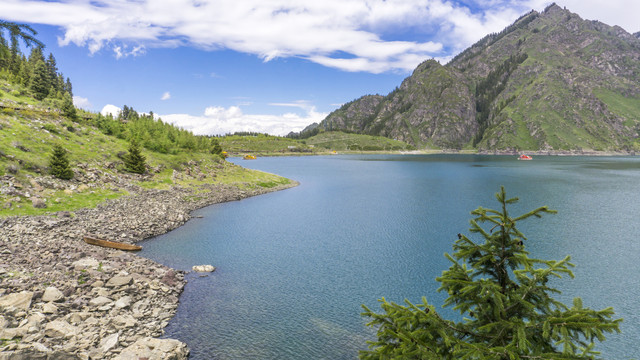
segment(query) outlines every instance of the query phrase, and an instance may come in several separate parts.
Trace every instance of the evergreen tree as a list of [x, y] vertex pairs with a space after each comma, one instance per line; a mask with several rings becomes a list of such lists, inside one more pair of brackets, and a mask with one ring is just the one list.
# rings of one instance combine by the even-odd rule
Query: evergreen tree
[[52, 53], [50, 53], [45, 63], [47, 71], [48, 79], [49, 84], [55, 89], [54, 93], [62, 89], [57, 86], [58, 82], [57, 63]]
[[33, 73], [30, 80], [30, 87], [34, 94], [34, 97], [39, 100], [46, 98], [49, 92], [50, 86], [49, 80], [45, 63], [42, 61], [38, 61], [35, 66]]
[[128, 151], [128, 154], [126, 154], [124, 159], [125, 165], [126, 170], [133, 173], [143, 174], [146, 170], [146, 160], [145, 156], [141, 152], [139, 146], [135, 139], [131, 141]]
[[[423, 296], [422, 304], [415, 305], [406, 300], [406, 306], [381, 299], [383, 313], [378, 315], [365, 306], [363, 315], [372, 319], [369, 325], [377, 328], [378, 340], [370, 343], [370, 350], [359, 353], [362, 359], [592, 359], [597, 355], [593, 342], [605, 340], [604, 333], [619, 332], [620, 319], [613, 319], [613, 309], [593, 310], [583, 307], [581, 298], [574, 298], [571, 308], [552, 298], [550, 294], [561, 292], [547, 284], [550, 278], [560, 278], [563, 274], [573, 277], [569, 255], [560, 261], [531, 259], [524, 247], [525, 236], [516, 228], [516, 222], [532, 217], [540, 217], [545, 213], [556, 213], [544, 206], [517, 217], [510, 216], [506, 207], [517, 202], [517, 198], [507, 199], [504, 188], [495, 195], [501, 206], [500, 211], [480, 207], [472, 212], [470, 233], [479, 234], [485, 243], [476, 243], [460, 233], [453, 247], [454, 255], [444, 254], [453, 264], [436, 279], [441, 285], [438, 291], [446, 291], [449, 296], [443, 305], [451, 306], [465, 318], [458, 322], [443, 319]], [[482, 223], [490, 225], [489, 231], [481, 227]]]
[[76, 120], [77, 118], [77, 113], [71, 97], [68, 93], [64, 93], [63, 99], [61, 107], [62, 112], [64, 116], [71, 120]]
[[31, 50], [28, 60], [30, 66], [35, 67], [38, 62], [46, 63], [46, 61], [44, 55], [42, 51], [42, 48], [38, 47], [36, 47]]
[[11, 40], [10, 54], [9, 63], [9, 70], [12, 75], [17, 75], [20, 70], [21, 58], [18, 41], [15, 37], [12, 37]]
[[211, 139], [211, 148], [210, 152], [213, 154], [218, 155], [222, 154], [222, 150], [223, 151], [221, 146], [217, 140], [218, 139], [212, 138]]
[[17, 39], [21, 39], [27, 46], [35, 45], [38, 47], [44, 47], [44, 44], [34, 37], [38, 33], [31, 26], [24, 24], [20, 24], [3, 20], [0, 20], [0, 32], [6, 30], [10, 33], [11, 42], [17, 42]]
[[50, 169], [50, 174], [58, 178], [68, 180], [73, 178], [74, 174], [70, 167], [69, 162], [67, 158], [67, 151], [59, 144], [54, 146], [54, 150], [50, 159], [49, 165]]
[[66, 91], [72, 98], [73, 96], [73, 92], [72, 85], [69, 78], [67, 77], [66, 81], [64, 85], [64, 91]]

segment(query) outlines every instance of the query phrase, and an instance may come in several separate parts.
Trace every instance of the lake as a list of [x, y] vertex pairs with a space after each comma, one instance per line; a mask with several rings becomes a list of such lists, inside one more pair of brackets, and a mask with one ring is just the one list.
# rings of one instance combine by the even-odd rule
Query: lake
[[[519, 228], [529, 239], [524, 243], [532, 258], [559, 260], [571, 254], [576, 277], [559, 280], [554, 285], [564, 292], [557, 298], [570, 305], [574, 296], [582, 297], [584, 305], [598, 310], [611, 305], [623, 321], [621, 334], [613, 334], [596, 346], [606, 359], [639, 358], [640, 320], [640, 220], [640, 157], [574, 157], [538, 156], [532, 161], [519, 161], [513, 156], [444, 155], [339, 155], [335, 156], [259, 158], [253, 161], [231, 160], [246, 167], [274, 173], [299, 181], [298, 187], [230, 203], [218, 204], [194, 212], [198, 217], [170, 233], [145, 241], [141, 255], [181, 270], [190, 270], [192, 265], [211, 264], [218, 269], [205, 278], [191, 272], [176, 315], [166, 329], [166, 336], [187, 342], [194, 359], [354, 359], [376, 333], [365, 326], [367, 319], [360, 317], [362, 303], [379, 310], [378, 299], [419, 302], [423, 295], [438, 308], [447, 296], [436, 291], [439, 285], [434, 279], [450, 266], [443, 254], [451, 251], [458, 232], [468, 235], [470, 212], [478, 207], [498, 208], [494, 195], [503, 184], [508, 195], [521, 198], [510, 212], [513, 216], [547, 204], [559, 214], [523, 221]], [[457, 316], [448, 309], [440, 310], [448, 319]]]

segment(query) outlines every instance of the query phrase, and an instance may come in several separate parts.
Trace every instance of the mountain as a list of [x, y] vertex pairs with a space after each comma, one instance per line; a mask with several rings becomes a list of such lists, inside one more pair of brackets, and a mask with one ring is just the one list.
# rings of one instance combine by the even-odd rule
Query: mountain
[[315, 130], [342, 130], [359, 133], [384, 136], [407, 142], [422, 148], [528, 150], [640, 150], [640, 33], [631, 34], [619, 27], [583, 19], [553, 3], [542, 12], [530, 11], [501, 32], [488, 35], [444, 65], [434, 60], [425, 61], [391, 93], [385, 96], [367, 95], [344, 105], [327, 116]]

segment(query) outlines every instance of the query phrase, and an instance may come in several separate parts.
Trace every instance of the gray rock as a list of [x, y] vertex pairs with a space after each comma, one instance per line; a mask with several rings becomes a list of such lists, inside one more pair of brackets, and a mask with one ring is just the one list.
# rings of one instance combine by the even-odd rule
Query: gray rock
[[142, 358], [146, 358], [149, 360], [159, 360], [163, 359], [182, 360], [187, 359], [189, 354], [189, 350], [186, 344], [174, 339], [159, 339], [147, 337], [139, 339], [134, 343], [123, 350], [119, 355], [114, 358], [116, 360], [137, 360]]
[[42, 301], [47, 302], [56, 302], [64, 300], [64, 294], [59, 290], [55, 287], [51, 286], [46, 288], [44, 293], [42, 297]]
[[100, 343], [100, 350], [101, 350], [103, 354], [113, 349], [118, 343], [119, 339], [119, 335], [118, 333], [114, 333], [104, 338]]
[[46, 324], [45, 329], [44, 335], [47, 337], [56, 338], [63, 338], [68, 339], [78, 334], [78, 328], [74, 326], [63, 320], [55, 320]]
[[88, 269], [88, 268], [95, 269], [99, 266], [99, 261], [95, 259], [90, 257], [86, 257], [76, 261], [72, 263], [72, 267], [73, 266], [75, 270]]
[[46, 202], [42, 199], [38, 198], [33, 197], [35, 198], [30, 199], [32, 200], [32, 206], [35, 208], [46, 208], [47, 206]]
[[129, 328], [135, 326], [138, 322], [133, 316], [129, 315], [117, 315], [113, 320], [113, 325], [118, 329]]
[[131, 296], [124, 296], [116, 301], [115, 303], [115, 307], [119, 309], [126, 308], [130, 307], [131, 303]]
[[133, 277], [129, 275], [125, 276], [121, 276], [117, 275], [108, 280], [105, 286], [108, 287], [116, 287], [120, 286], [129, 285], [134, 282], [133, 281]]
[[23, 291], [19, 293], [14, 293], [10, 294], [0, 297], [0, 309], [8, 308], [9, 307], [13, 307], [22, 310], [28, 310], [31, 304], [31, 301], [34, 293], [30, 291]]
[[88, 303], [92, 306], [103, 306], [105, 305], [113, 302], [112, 300], [106, 297], [102, 296], [98, 296], [98, 297], [93, 299]]
[[6, 328], [0, 330], [0, 339], [11, 340], [15, 338], [21, 338], [25, 336], [27, 332], [27, 328]]
[[215, 267], [211, 265], [197, 265], [192, 267], [192, 270], [196, 272], [211, 272], [215, 271]]
[[57, 313], [58, 309], [57, 306], [51, 303], [45, 303], [42, 308], [42, 313], [47, 314], [53, 314]]
[[37, 342], [32, 344], [33, 348], [37, 351], [46, 353], [51, 352], [51, 350], [43, 344]]

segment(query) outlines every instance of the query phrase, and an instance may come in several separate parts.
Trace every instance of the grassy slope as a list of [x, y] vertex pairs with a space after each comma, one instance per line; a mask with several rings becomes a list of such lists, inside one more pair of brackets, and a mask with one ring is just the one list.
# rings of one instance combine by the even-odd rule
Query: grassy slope
[[[311, 152], [311, 148], [306, 145], [301, 141], [288, 138], [261, 134], [256, 135], [230, 135], [219, 138], [220, 146], [231, 155], [238, 155], [252, 153], [256, 153], [259, 155], [274, 155], [292, 153]], [[289, 150], [290, 146], [295, 148]]]
[[[28, 97], [21, 95], [6, 82], [0, 90], [0, 101], [9, 99], [20, 105], [35, 105], [33, 109], [19, 110], [0, 108], [0, 180], [0, 188], [9, 189], [9, 183], [24, 193], [29, 193], [30, 197], [11, 195], [6, 191], [0, 192], [0, 216], [30, 215], [92, 207], [108, 199], [126, 195], [127, 191], [114, 184], [99, 186], [89, 183], [89, 188], [82, 190], [77, 180], [63, 181], [64, 189], [37, 189], [32, 186], [33, 179], [47, 175], [49, 159], [54, 145], [61, 144], [67, 151], [72, 168], [84, 172], [84, 168], [95, 168], [108, 175], [122, 176], [122, 162], [118, 157], [118, 153], [126, 153], [129, 145], [126, 141], [107, 135], [80, 120], [74, 123], [55, 112], [44, 112], [45, 104], [39, 103]], [[176, 155], [160, 154], [143, 149], [148, 165], [157, 170], [148, 179], [129, 175], [136, 184], [144, 188], [170, 189], [171, 185], [194, 188], [204, 183], [223, 184], [232, 184], [242, 188], [263, 187], [268, 188], [291, 181], [279, 176], [242, 168], [227, 162], [216, 156], [207, 153], [191, 152], [180, 152]], [[184, 175], [181, 180], [173, 178], [174, 170], [181, 172], [188, 168], [196, 168], [208, 175], [201, 179]], [[30, 199], [33, 195], [47, 200], [47, 209], [35, 209]], [[17, 169], [17, 173], [13, 174], [12, 169]], [[105, 166], [110, 163], [115, 166]]]
[[[525, 149], [543, 149], [548, 147], [558, 150], [574, 150], [578, 149], [608, 151], [622, 148], [625, 142], [624, 137], [616, 133], [614, 126], [600, 116], [593, 113], [599, 99], [612, 111], [623, 118], [635, 118], [640, 111], [637, 99], [625, 98], [618, 93], [608, 90], [593, 89], [594, 96], [589, 95], [589, 89], [574, 90], [566, 84], [567, 78], [573, 78], [576, 87], [583, 83], [596, 84], [609, 82], [612, 87], [625, 88], [618, 78], [612, 77], [602, 80], [605, 75], [588, 68], [577, 56], [567, 56], [544, 42], [544, 38], [533, 37], [529, 30], [536, 28], [542, 33], [558, 32], [560, 25], [548, 19], [538, 18], [526, 28], [520, 29], [506, 36], [500, 45], [516, 44], [519, 39], [524, 41], [523, 49], [530, 56], [511, 77], [510, 85], [496, 102], [512, 96], [516, 99], [503, 109], [486, 133], [479, 147]], [[588, 52], [592, 49], [602, 49], [595, 43], [583, 51]], [[507, 53], [506, 49], [493, 49], [495, 53]], [[626, 126], [636, 125], [627, 120]]]
[[320, 154], [335, 151], [353, 151], [357, 152], [368, 151], [395, 151], [413, 149], [409, 144], [379, 136], [362, 135], [332, 131], [327, 131], [303, 140], [299, 140], [262, 134], [251, 136], [230, 135], [219, 139], [222, 148], [232, 155], [252, 154], [263, 155], [285, 155]]
[[323, 132], [306, 140], [306, 144], [312, 145], [316, 148], [323, 148], [328, 150], [343, 151], [351, 150], [352, 151], [395, 151], [413, 149], [410, 145], [403, 142], [383, 137], [339, 132], [335, 131]]

